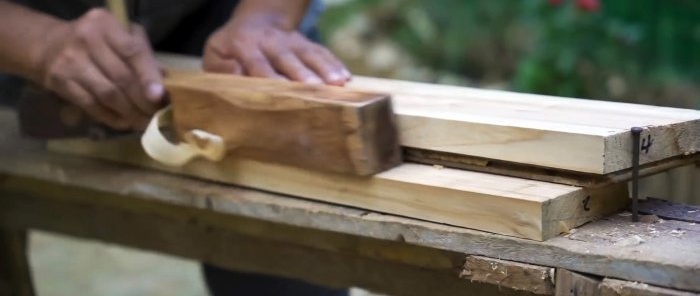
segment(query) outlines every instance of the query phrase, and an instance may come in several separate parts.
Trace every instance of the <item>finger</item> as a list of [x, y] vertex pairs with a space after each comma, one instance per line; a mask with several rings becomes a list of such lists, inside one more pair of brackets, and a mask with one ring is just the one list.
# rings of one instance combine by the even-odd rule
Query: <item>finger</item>
[[136, 38], [136, 42], [141, 50], [130, 59], [130, 63], [140, 79], [144, 95], [153, 102], [157, 103], [161, 101], [164, 95], [165, 91], [162, 80], [162, 74], [160, 70], [160, 64], [156, 59], [150, 47], [147, 35], [143, 27], [136, 25], [132, 25], [131, 30], [133, 37]]
[[133, 87], [140, 82], [132, 72], [130, 68], [109, 46], [105, 41], [102, 36], [98, 38], [91, 39], [88, 43], [91, 60], [97, 65], [99, 69], [121, 92], [125, 94], [129, 101], [136, 106], [141, 113], [145, 115], [149, 115], [157, 111], [157, 107], [153, 104], [144, 99], [139, 87]]
[[292, 80], [314, 84], [322, 84], [323, 80], [312, 71], [306, 67], [294, 53], [280, 46], [266, 46], [264, 52], [269, 58], [272, 64], [279, 72]]
[[98, 103], [92, 95], [83, 87], [75, 81], [68, 81], [61, 84], [59, 92], [64, 96], [71, 99], [69, 100], [79, 107], [94, 119], [115, 129], [122, 130], [126, 129], [130, 126], [125, 120], [121, 120], [115, 113]]
[[148, 120], [147, 116], [140, 112], [136, 106], [130, 102], [128, 98], [113, 84], [107, 79], [103, 73], [99, 71], [95, 65], [89, 64], [83, 66], [83, 75], [79, 76], [77, 82], [92, 95], [93, 98], [102, 105], [112, 110], [122, 118], [126, 119], [131, 126], [136, 126]]
[[350, 73], [341, 62], [326, 49], [316, 45], [312, 48], [306, 47], [296, 49], [298, 55], [305, 65], [312, 69], [322, 78], [325, 83], [333, 85], [344, 85], [350, 78]]
[[239, 75], [243, 75], [243, 67], [239, 62], [234, 59], [230, 58], [225, 58], [214, 50], [207, 48], [205, 51], [203, 62], [203, 67], [204, 71], [211, 72], [228, 74]]
[[163, 99], [165, 91], [162, 82], [162, 77], [158, 63], [151, 51], [146, 34], [141, 26], [136, 25], [132, 25], [130, 34], [122, 31], [118, 34], [111, 34], [107, 36], [108, 42], [112, 48], [130, 68], [135, 73], [139, 83], [135, 85], [129, 86], [140, 92], [139, 100], [145, 99], [156, 109]]
[[247, 48], [243, 48], [236, 46], [234, 51], [240, 62], [243, 66], [244, 72], [247, 75], [255, 77], [261, 77], [277, 79], [284, 79], [284, 77], [280, 75], [273, 69], [265, 55], [256, 47]]

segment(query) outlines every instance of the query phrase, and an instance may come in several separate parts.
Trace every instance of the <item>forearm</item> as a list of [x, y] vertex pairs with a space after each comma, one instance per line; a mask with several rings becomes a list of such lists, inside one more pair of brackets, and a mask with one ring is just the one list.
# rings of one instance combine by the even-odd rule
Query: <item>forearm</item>
[[28, 9], [8, 1], [0, 0], [0, 71], [17, 75], [33, 80], [37, 81], [41, 60], [42, 48], [48, 41], [50, 29], [55, 27], [65, 22], [48, 15]]
[[304, 15], [309, 4], [310, 0], [242, 0], [238, 5], [232, 17], [231, 22], [248, 25], [256, 25], [260, 24], [269, 25], [271, 24], [278, 28], [290, 31], [296, 30]]

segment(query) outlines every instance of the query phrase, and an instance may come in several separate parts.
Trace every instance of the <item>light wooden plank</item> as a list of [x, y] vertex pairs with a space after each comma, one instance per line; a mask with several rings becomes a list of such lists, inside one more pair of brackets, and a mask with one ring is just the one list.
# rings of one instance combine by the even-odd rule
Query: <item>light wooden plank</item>
[[394, 115], [388, 95], [375, 93], [351, 91], [345, 88], [252, 78], [246, 78], [229, 75], [195, 72], [181, 72], [175, 73], [171, 71], [165, 81], [172, 107], [176, 133], [181, 139], [194, 130], [203, 130], [223, 138], [226, 151], [237, 156], [269, 162], [288, 164], [310, 169], [360, 175], [372, 175], [397, 165], [402, 161]]
[[365, 77], [356, 77], [348, 87], [390, 93], [394, 101], [396, 112], [399, 116], [402, 146], [468, 155], [534, 165], [597, 174], [606, 174], [629, 168], [631, 164], [631, 137], [629, 129], [634, 126], [644, 127], [643, 138], [651, 137], [652, 143], [649, 150], [641, 155], [641, 163], [648, 163], [671, 157], [700, 151], [700, 111], [536, 95], [409, 82]]
[[51, 150], [133, 164], [210, 180], [340, 204], [508, 235], [539, 240], [545, 240], [598, 217], [617, 211], [627, 204], [627, 187], [622, 183], [595, 189], [591, 189], [453, 169], [407, 163], [371, 177], [359, 177], [325, 173], [244, 159], [228, 158], [220, 162], [196, 161], [182, 168], [165, 167], [151, 161], [144, 155], [134, 138], [97, 142], [79, 139], [50, 141], [49, 146]]
[[600, 286], [601, 291], [600, 296], [698, 296], [700, 294], [653, 286], [643, 283], [624, 281], [606, 278], [602, 282]]
[[[151, 170], [93, 159], [46, 152], [41, 142], [21, 137], [17, 134], [14, 115], [0, 109], [0, 188], [30, 195], [45, 200], [58, 199], [72, 201], [86, 213], [92, 213], [95, 208], [117, 208], [126, 211], [135, 208], [143, 208], [149, 215], [166, 212], [173, 207], [189, 209], [198, 212], [213, 213], [226, 223], [221, 223], [240, 232], [265, 238], [275, 242], [305, 242], [310, 247], [327, 246], [325, 236], [316, 236], [313, 231], [347, 235], [351, 237], [337, 248], [344, 250], [356, 246], [357, 239], [370, 238], [468, 254], [473, 254], [513, 261], [561, 268], [608, 277], [641, 282], [678, 289], [700, 292], [700, 254], [695, 247], [700, 244], [700, 224], [669, 220], [656, 224], [630, 223], [630, 216], [614, 215], [593, 221], [576, 229], [575, 233], [540, 242], [380, 213], [305, 199], [163, 173]], [[444, 266], [436, 256], [402, 256], [403, 252], [392, 249], [380, 250], [367, 248], [365, 254], [391, 254], [406, 264], [418, 264], [422, 266]], [[53, 206], [43, 206], [44, 211], [25, 210], [29, 217], [46, 215], [64, 221], [73, 217], [72, 212], [65, 212]], [[80, 229], [88, 227], [110, 233], [110, 228], [91, 223], [79, 223], [74, 226]], [[2, 204], [0, 217], [8, 217], [4, 212], [17, 213], [18, 209]], [[303, 228], [309, 230], [308, 235], [288, 231], [283, 226]], [[250, 218], [249, 223], [230, 220], [234, 217]], [[636, 241], [638, 235], [643, 242], [635, 245], [625, 242]], [[8, 205], [17, 205], [14, 201], [28, 201], [21, 198], [9, 201]], [[93, 218], [100, 219], [100, 213], [95, 213]]]
[[[653, 144], [641, 154], [640, 162], [644, 164], [700, 151], [700, 111], [601, 101], [556, 97], [402, 81], [355, 76], [348, 88], [391, 94], [398, 120], [402, 146], [479, 157], [593, 174], [607, 174], [631, 168], [631, 141], [630, 128], [637, 126], [645, 128], [642, 135], [646, 147], [647, 136]], [[164, 63], [174, 68], [190, 68], [198, 66], [198, 58], [189, 57], [163, 56]]]

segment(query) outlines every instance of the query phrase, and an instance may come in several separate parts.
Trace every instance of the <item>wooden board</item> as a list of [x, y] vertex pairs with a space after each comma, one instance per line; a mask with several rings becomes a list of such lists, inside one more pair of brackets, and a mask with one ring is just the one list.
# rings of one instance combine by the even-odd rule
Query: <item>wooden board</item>
[[557, 269], [556, 276], [556, 285], [555, 296], [568, 296], [589, 295], [612, 296], [698, 296], [700, 294], [653, 286], [644, 283], [624, 281], [620, 280], [607, 278], [601, 279], [597, 277], [582, 274], [563, 269]]
[[[348, 87], [354, 89], [391, 94], [398, 122], [402, 146], [407, 147], [477, 157], [578, 172], [603, 175], [631, 168], [631, 139], [630, 128], [637, 126], [643, 127], [641, 163], [645, 164], [700, 151], [700, 111], [590, 100], [546, 96], [487, 90], [355, 76]], [[160, 56], [165, 65], [174, 68], [198, 68], [199, 57]]]
[[518, 291], [526, 291], [538, 295], [552, 295], [554, 292], [554, 268], [533, 265], [479, 256], [468, 256], [465, 261], [460, 277], [467, 279], [473, 282], [479, 282], [488, 283]]
[[649, 285], [644, 283], [624, 281], [605, 278], [600, 285], [600, 295], [603, 296], [696, 296], [700, 295], [699, 293], [695, 293], [676, 290]]
[[97, 142], [86, 140], [58, 140], [49, 142], [49, 148], [55, 151], [122, 162], [226, 183], [383, 212], [536, 240], [545, 240], [591, 220], [619, 210], [627, 204], [627, 187], [622, 183], [595, 189], [591, 189], [453, 169], [407, 163], [371, 177], [358, 177], [307, 170], [246, 159], [229, 158], [217, 163], [200, 160], [181, 168], [164, 167], [150, 160], [142, 152], [135, 139], [125, 139]]
[[177, 134], [181, 138], [193, 130], [202, 130], [222, 137], [228, 152], [241, 157], [271, 162], [288, 164], [310, 169], [360, 175], [371, 175], [395, 166], [402, 162], [394, 116], [388, 95], [375, 93], [351, 91], [345, 88], [317, 85], [198, 72], [170, 72], [165, 82], [172, 105], [174, 121]]
[[393, 98], [401, 134], [401, 144], [407, 147], [446, 152], [593, 174], [606, 174], [631, 168], [631, 140], [630, 127], [643, 126], [641, 164], [700, 151], [700, 111], [567, 98], [554, 97], [419, 83], [356, 76], [349, 88], [389, 93]]
[[[40, 228], [63, 232], [70, 230], [82, 235], [119, 243], [114, 228], [122, 226], [131, 239], [122, 243], [143, 246], [166, 252], [175, 248], [199, 250], [201, 240], [178, 231], [185, 225], [196, 226], [208, 234], [213, 224], [238, 233], [259, 237], [273, 244], [283, 242], [311, 248], [323, 248], [343, 253], [358, 249], [374, 263], [392, 257], [400, 266], [418, 266], [421, 271], [436, 265], [459, 271], [464, 258], [446, 260], [432, 252], [415, 256], [390, 246], [421, 246], [436, 252], [455, 252], [552, 267], [684, 290], [700, 292], [700, 253], [695, 249], [700, 243], [700, 224], [669, 220], [657, 224], [630, 223], [630, 215], [612, 215], [580, 226], [569, 235], [556, 237], [543, 242], [518, 238], [338, 205], [207, 181], [96, 159], [47, 152], [42, 142], [18, 136], [14, 114], [0, 110], [0, 223], [7, 225], [21, 220]], [[107, 212], [127, 221], [136, 220], [129, 213], [138, 212], [144, 220], [136, 224], [120, 225], [108, 218]], [[366, 246], [363, 241], [374, 239], [392, 245], [385, 248]], [[211, 252], [196, 253], [199, 259], [213, 259]], [[150, 223], [154, 219], [161, 222], [160, 226], [172, 226], [169, 231]], [[383, 283], [396, 278], [396, 273], [388, 273]], [[625, 243], [638, 236], [642, 239], [640, 244]], [[346, 236], [340, 243], [332, 237]], [[22, 195], [4, 195], [9, 191]], [[204, 222], [202, 215], [212, 216]], [[171, 239], [182, 243], [172, 245]], [[280, 264], [267, 267], [279, 269]], [[327, 266], [337, 266], [333, 260]], [[174, 219], [162, 220], [163, 215]], [[404, 280], [391, 283], [405, 284]], [[176, 225], [173, 220], [183, 221]]]
[[555, 296], [570, 296], [599, 295], [600, 287], [599, 289], [600, 282], [598, 279], [588, 276], [560, 268], [556, 270], [556, 279]]

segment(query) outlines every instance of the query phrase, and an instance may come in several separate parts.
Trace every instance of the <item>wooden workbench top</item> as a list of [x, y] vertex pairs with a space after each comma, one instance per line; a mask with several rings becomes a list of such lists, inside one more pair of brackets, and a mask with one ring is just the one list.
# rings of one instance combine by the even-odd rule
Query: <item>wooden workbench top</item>
[[[286, 196], [272, 194], [209, 182], [106, 162], [46, 152], [42, 143], [19, 137], [13, 112], [0, 108], [0, 192], [11, 193], [0, 198], [0, 223], [14, 223], [23, 219], [13, 216], [12, 202], [5, 202], [12, 193], [62, 201], [70, 201], [107, 207], [142, 207], [154, 213], [169, 211], [174, 213], [173, 208], [219, 213], [226, 217], [238, 217], [269, 222], [273, 225], [306, 229], [418, 246], [465, 255], [478, 255], [551, 267], [558, 267], [580, 272], [692, 291], [700, 291], [700, 225], [677, 221], [649, 224], [628, 222], [629, 216], [615, 215], [580, 227], [571, 235], [538, 242], [366, 211]], [[304, 244], [303, 239], [285, 232], [247, 226], [243, 224], [230, 226], [249, 235], [261, 236], [274, 241], [286, 241]], [[395, 257], [409, 264], [431, 267], [447, 264], [434, 257]], [[346, 246], [322, 246], [337, 249], [361, 247], [345, 241]], [[367, 256], [391, 256], [371, 252], [367, 251]], [[91, 230], [108, 232], [109, 228]], [[310, 239], [308, 243], [320, 244]]]

